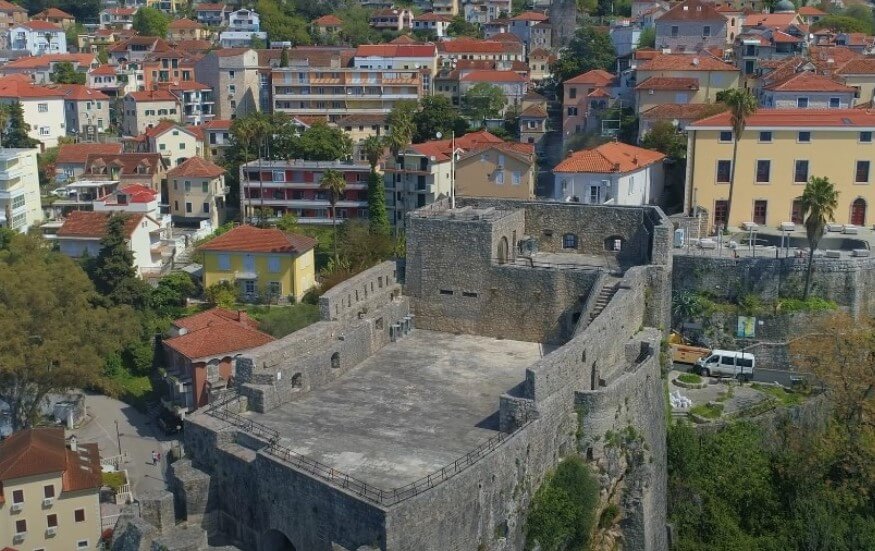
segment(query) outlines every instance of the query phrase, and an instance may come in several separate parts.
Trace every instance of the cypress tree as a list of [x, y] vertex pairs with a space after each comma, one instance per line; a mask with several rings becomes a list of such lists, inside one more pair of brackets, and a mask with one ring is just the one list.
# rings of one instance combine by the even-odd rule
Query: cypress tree
[[371, 233], [382, 235], [389, 235], [390, 231], [390, 227], [386, 208], [385, 195], [385, 189], [381, 175], [372, 169], [370, 173], [368, 189], [369, 226]]

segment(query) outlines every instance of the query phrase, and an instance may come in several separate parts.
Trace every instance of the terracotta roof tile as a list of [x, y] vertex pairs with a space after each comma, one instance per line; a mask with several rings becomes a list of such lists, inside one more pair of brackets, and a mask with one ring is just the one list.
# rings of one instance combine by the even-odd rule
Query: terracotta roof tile
[[661, 17], [660, 21], [684, 22], [697, 21], [716, 21], [725, 22], [725, 18], [720, 12], [716, 10], [712, 2], [701, 0], [687, 0], [676, 5]]
[[190, 331], [196, 331], [217, 323], [227, 322], [231, 321], [245, 326], [251, 329], [257, 329], [258, 325], [257, 321], [251, 318], [244, 311], [233, 311], [223, 308], [217, 307], [182, 318], [173, 321], [171, 325]]
[[875, 58], [870, 58], [861, 58], [853, 59], [847, 62], [838, 69], [836, 73], [841, 75], [868, 74], [868, 75], [875, 74]]
[[136, 101], [140, 102], [163, 101], [178, 101], [178, 98], [170, 92], [166, 90], [150, 90], [148, 91], [129, 92], [126, 97], [130, 97]]
[[764, 88], [765, 90], [792, 92], [854, 92], [855, 88], [837, 82], [825, 76], [809, 72], [800, 72], [780, 82], [772, 84]]
[[119, 195], [125, 195], [127, 203], [149, 203], [158, 199], [159, 192], [141, 184], [133, 184], [118, 188], [116, 192], [106, 195], [98, 200], [106, 204], [118, 204], [117, 200]]
[[699, 81], [695, 78], [657, 77], [649, 77], [635, 87], [636, 90], [657, 90], [680, 91], [695, 91], [699, 90]]
[[89, 71], [89, 74], [100, 76], [114, 76], [118, 74], [115, 67], [108, 65], [102, 65], [98, 67]]
[[606, 71], [598, 69], [594, 69], [565, 81], [565, 84], [585, 84], [599, 86], [606, 86], [613, 83], [616, 77], [612, 74]]
[[438, 51], [443, 54], [477, 53], [482, 54], [521, 53], [522, 48], [522, 44], [496, 41], [467, 38], [462, 38], [451, 40], [445, 40], [438, 43]]
[[66, 445], [63, 428], [59, 427], [27, 429], [14, 433], [0, 444], [0, 481], [38, 475], [57, 473], [62, 476], [62, 491], [76, 491], [99, 488], [101, 484], [101, 469], [97, 444], [79, 444], [77, 451], [69, 450]]
[[57, 85], [51, 85], [48, 87], [64, 92], [64, 100], [87, 101], [105, 101], [111, 98], [99, 90], [92, 89], [83, 84], [59, 84]]
[[299, 254], [315, 247], [317, 241], [311, 237], [283, 232], [277, 229], [262, 229], [247, 225], [237, 226], [237, 227], [199, 247], [201, 251], [255, 252]]
[[56, 89], [51, 88], [34, 84], [24, 75], [10, 75], [0, 79], [0, 97], [5, 98], [62, 98], [64, 93]]
[[122, 8], [119, 7], [115, 8], [111, 8], [105, 11], [111, 15], [122, 16], [131, 16], [135, 14], [137, 10], [136, 8]]
[[90, 154], [86, 160], [86, 172], [90, 172], [94, 167], [101, 166], [112, 166], [120, 168], [120, 176], [133, 176], [139, 174], [137, 171], [138, 167], [143, 166], [148, 167], [148, 172], [142, 174], [145, 180], [151, 179], [154, 174], [164, 167], [164, 162], [160, 153], [120, 153], [116, 154]]
[[525, 118], [547, 118], [548, 114], [543, 108], [537, 105], [531, 105], [520, 113], [520, 117]]
[[[62, 237], [97, 238], [102, 238], [106, 233], [106, 228], [112, 213], [102, 212], [80, 211], [72, 211], [58, 231], [58, 235]], [[146, 215], [140, 214], [131, 214], [129, 215], [121, 215], [125, 217], [125, 233], [129, 238]]]
[[611, 142], [589, 150], [584, 150], [573, 153], [554, 168], [554, 173], [606, 173], [619, 172], [624, 173], [631, 172], [663, 160], [665, 155], [656, 151], [645, 149], [619, 142]]
[[164, 340], [163, 344], [192, 360], [196, 359], [236, 353], [263, 345], [275, 340], [272, 336], [237, 322], [231, 321], [217, 316], [206, 326], [186, 333], [182, 335]]
[[75, 19], [74, 16], [64, 11], [57, 8], [52, 7], [44, 10], [33, 16], [33, 18], [38, 19], [54, 18], [69, 19]]
[[409, 45], [393, 44], [376, 44], [374, 45], [362, 45], [357, 48], [355, 52], [355, 57], [366, 57], [370, 56], [385, 57], [436, 57], [436, 47], [432, 44], [413, 44]]
[[638, 71], [719, 71], [736, 72], [739, 70], [730, 64], [725, 62], [710, 55], [686, 54], [662, 54], [638, 66]]
[[234, 122], [229, 119], [214, 119], [207, 122], [202, 125], [205, 129], [212, 130], [230, 130], [232, 122]]
[[84, 165], [89, 155], [111, 155], [121, 153], [122, 149], [122, 144], [118, 143], [95, 144], [89, 143], [77, 143], [75, 144], [64, 144], [60, 145], [57, 155], [56, 164], [82, 164]]
[[168, 24], [168, 29], [173, 30], [204, 29], [203, 25], [197, 22], [190, 19], [184, 18], [174, 20]]
[[419, 15], [414, 16], [414, 21], [435, 21], [452, 22], [452, 16], [445, 14], [440, 14], [432, 12], [426, 12]]
[[527, 82], [527, 79], [513, 71], [485, 70], [481, 71], [475, 71], [461, 76], [459, 80], [469, 82], [498, 82], [521, 83]]
[[26, 9], [20, 6], [10, 2], [6, 0], [0, 0], [0, 12], [7, 12], [5, 13], [14, 12], [22, 12], [27, 13]]
[[512, 21], [546, 21], [550, 18], [543, 13], [539, 12], [531, 11], [525, 11], [511, 18]]
[[808, 16], [825, 16], [828, 14], [815, 7], [811, 6], [803, 6], [798, 8], [797, 12], [801, 15]]
[[225, 3], [207, 3], [205, 2], [196, 4], [194, 8], [195, 11], [222, 11], [228, 9]]
[[195, 156], [188, 159], [167, 173], [168, 178], [184, 178], [188, 177], [195, 178], [216, 178], [224, 174], [225, 169], [205, 159]]
[[313, 24], [317, 26], [337, 26], [342, 25], [343, 21], [338, 17], [332, 14], [329, 14], [322, 16], [313, 21]]
[[721, 104], [662, 104], [653, 107], [643, 112], [640, 117], [649, 120], [666, 120], [670, 121], [675, 119], [684, 120], [696, 120], [722, 112], [726, 108]]
[[[747, 118], [747, 128], [798, 127], [802, 128], [815, 127], [856, 128], [875, 128], [875, 113], [852, 109], [759, 109]], [[697, 121], [692, 126], [696, 128], [709, 127], [730, 128], [730, 114], [727, 112]]]
[[48, 68], [52, 63], [63, 62], [69, 62], [80, 65], [89, 66], [96, 60], [94, 54], [69, 54], [46, 54], [38, 56], [29, 56], [10, 61], [5, 64], [4, 68], [25, 69]]
[[783, 28], [791, 25], [797, 22], [797, 15], [794, 13], [762, 13], [758, 14], [751, 14], [746, 17], [744, 21], [743, 27], [753, 27], [757, 26]]
[[14, 25], [14, 27], [25, 27], [31, 30], [36, 31], [56, 31], [61, 32], [63, 29], [58, 25], [51, 23], [47, 21], [35, 20], [30, 21]]

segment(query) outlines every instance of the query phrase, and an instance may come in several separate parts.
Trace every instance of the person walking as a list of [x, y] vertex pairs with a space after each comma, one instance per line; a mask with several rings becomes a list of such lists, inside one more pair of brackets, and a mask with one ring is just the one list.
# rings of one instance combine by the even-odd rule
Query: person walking
[[153, 465], [157, 465], [158, 456], [156, 451], [154, 450], [152, 450], [151, 455], [152, 463]]

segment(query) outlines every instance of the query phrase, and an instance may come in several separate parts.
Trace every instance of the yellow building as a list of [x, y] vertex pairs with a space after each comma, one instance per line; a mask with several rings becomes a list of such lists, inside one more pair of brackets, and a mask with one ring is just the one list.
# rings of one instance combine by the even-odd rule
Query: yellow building
[[228, 191], [224, 182], [225, 169], [201, 157], [191, 157], [176, 167], [167, 172], [167, 176], [170, 213], [175, 220], [210, 220], [214, 228], [223, 223], [225, 215], [225, 197]]
[[203, 269], [203, 282], [206, 287], [222, 281], [230, 282], [237, 286], [244, 300], [251, 301], [268, 298], [282, 301], [287, 298], [301, 299], [305, 293], [315, 285], [314, 248], [317, 240], [307, 236], [286, 233], [276, 229], [262, 229], [243, 224], [199, 247], [204, 256]]
[[98, 548], [101, 526], [99, 491], [102, 482], [99, 452], [96, 444], [78, 444], [72, 438], [68, 449], [62, 428], [37, 428], [19, 431], [0, 443], [0, 548], [25, 549], [40, 549], [46, 551], [94, 550]]
[[639, 113], [660, 104], [714, 103], [719, 92], [739, 87], [739, 72], [737, 68], [704, 52], [697, 54], [661, 54], [639, 65], [637, 71], [636, 101]]
[[[836, 223], [862, 226], [873, 223], [867, 212], [868, 202], [875, 200], [873, 189], [873, 136], [875, 132], [875, 113], [857, 109], [802, 110], [798, 109], [761, 109], [749, 117], [738, 144], [737, 163], [729, 226], [738, 227], [746, 221], [775, 228], [783, 222], [802, 223], [800, 199], [807, 181], [813, 176], [829, 178], [839, 192]], [[709, 211], [712, 227], [725, 225], [729, 194], [733, 148], [729, 113], [725, 112], [688, 125], [688, 157], [685, 202], [685, 211], [690, 212], [693, 204]]]

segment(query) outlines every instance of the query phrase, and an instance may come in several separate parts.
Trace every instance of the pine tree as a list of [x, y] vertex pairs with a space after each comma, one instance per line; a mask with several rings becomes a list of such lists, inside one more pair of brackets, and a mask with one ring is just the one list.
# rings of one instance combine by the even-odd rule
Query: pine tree
[[119, 215], [114, 215], [109, 218], [106, 227], [106, 233], [101, 242], [101, 249], [94, 261], [89, 275], [94, 283], [98, 293], [107, 297], [115, 304], [126, 304], [137, 307], [143, 307], [147, 299], [148, 289], [145, 283], [139, 279], [134, 263], [133, 252], [128, 248], [125, 227], [127, 216]]
[[38, 147], [39, 141], [30, 137], [24, 119], [23, 110], [19, 102], [15, 102], [10, 105], [1, 107], [8, 112], [8, 123], [9, 127], [3, 135], [3, 147], [12, 148], [31, 148]]

